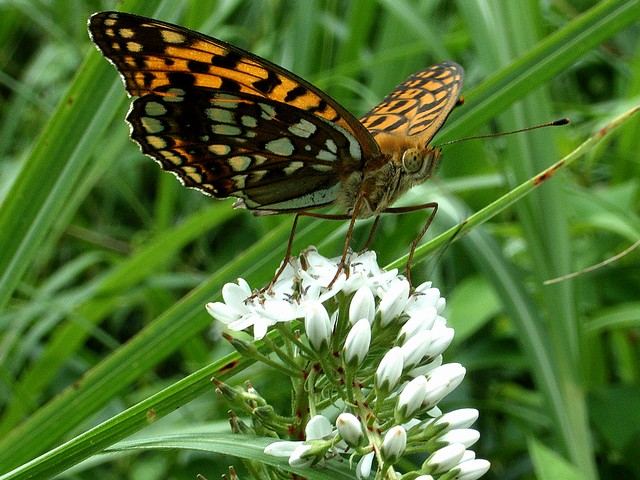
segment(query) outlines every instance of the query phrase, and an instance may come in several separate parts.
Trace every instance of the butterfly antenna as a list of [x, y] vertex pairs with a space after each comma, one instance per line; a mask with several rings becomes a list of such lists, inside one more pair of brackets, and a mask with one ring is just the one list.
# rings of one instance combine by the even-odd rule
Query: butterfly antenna
[[509, 135], [538, 129], [548, 127], [565, 125], [569, 123], [569, 118], [563, 118], [551, 122], [512, 131], [481, 135], [466, 137], [446, 142], [438, 145], [433, 148], [440, 148], [440, 147], [469, 140], [488, 138]]

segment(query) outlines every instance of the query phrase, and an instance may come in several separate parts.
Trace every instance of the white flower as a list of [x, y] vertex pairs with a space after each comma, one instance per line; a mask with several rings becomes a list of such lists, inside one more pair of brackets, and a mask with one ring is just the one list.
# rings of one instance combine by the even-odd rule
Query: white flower
[[[443, 415], [437, 403], [460, 384], [466, 371], [460, 364], [443, 364], [443, 351], [450, 345], [454, 333], [442, 315], [446, 302], [429, 281], [411, 291], [408, 281], [393, 271], [386, 272], [378, 266], [375, 252], [347, 253], [342, 266], [340, 256], [328, 260], [311, 247], [287, 261], [280, 276], [268, 290], [254, 294], [245, 280], [225, 285], [222, 292], [223, 301], [207, 303], [207, 311], [232, 330], [250, 329], [256, 339], [262, 338], [270, 327], [296, 320], [295, 324], [282, 330], [277, 344], [265, 342], [266, 347], [277, 345], [278, 350], [269, 356], [269, 364], [292, 377], [297, 405], [307, 405], [316, 414], [305, 424], [305, 441], [275, 441], [265, 449], [265, 453], [288, 458], [291, 466], [307, 466], [339, 456], [357, 461], [356, 474], [359, 479], [369, 478], [372, 473], [379, 476], [407, 452], [431, 455], [420, 471], [406, 472], [409, 478], [424, 480], [443, 477], [461, 480], [473, 480], [487, 471], [489, 463], [475, 459], [475, 453], [468, 449], [478, 440], [479, 433], [469, 427], [479, 417], [476, 409], [462, 409]], [[287, 432], [290, 427], [287, 415], [275, 414], [273, 407], [260, 397], [260, 406], [255, 407], [257, 393], [248, 387], [245, 392], [236, 392], [232, 400], [254, 409], [256, 421], [275, 431]], [[251, 354], [245, 342], [231, 342], [240, 352]], [[328, 421], [341, 411], [334, 423]], [[341, 347], [339, 354], [333, 350]]]

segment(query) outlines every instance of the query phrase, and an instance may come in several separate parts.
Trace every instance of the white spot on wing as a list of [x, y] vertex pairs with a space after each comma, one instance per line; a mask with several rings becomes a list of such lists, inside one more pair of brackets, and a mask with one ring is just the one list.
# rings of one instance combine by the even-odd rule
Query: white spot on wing
[[207, 108], [205, 111], [206, 117], [213, 121], [229, 124], [235, 124], [232, 112], [228, 110], [221, 108]]
[[146, 117], [141, 117], [140, 120], [145, 131], [152, 134], [158, 133], [164, 131], [164, 126], [162, 122], [156, 118]]
[[241, 123], [246, 127], [253, 127], [257, 126], [257, 119], [251, 116], [247, 115], [243, 115], [241, 118]]
[[149, 135], [147, 136], [146, 137], [147, 143], [156, 149], [163, 149], [167, 147], [167, 143], [163, 138], [153, 135]]
[[149, 116], [161, 116], [166, 114], [167, 110], [165, 106], [158, 102], [151, 101], [145, 104], [145, 113]]
[[137, 42], [135, 42], [129, 41], [131, 42], [127, 42], [126, 47], [128, 52], [138, 53], [142, 51], [143, 49], [141, 44]]
[[160, 32], [162, 37], [165, 42], [172, 44], [181, 44], [185, 43], [185, 36], [182, 34], [174, 31], [162, 29]]
[[234, 156], [227, 160], [230, 165], [235, 172], [241, 172], [246, 170], [251, 164], [251, 158], [247, 156]]
[[314, 124], [305, 119], [301, 119], [297, 124], [292, 125], [288, 127], [289, 132], [296, 136], [304, 138], [308, 138], [316, 132], [317, 128]]
[[214, 134], [231, 136], [240, 135], [242, 130], [238, 127], [232, 125], [222, 124], [215, 124], [211, 126], [211, 130]]
[[219, 144], [208, 145], [208, 150], [212, 153], [216, 155], [226, 155], [231, 151], [231, 147], [229, 145]]
[[319, 160], [332, 161], [336, 161], [337, 158], [336, 155], [325, 150], [320, 150], [320, 152], [315, 157]]
[[286, 174], [289, 175], [299, 169], [303, 167], [303, 162], [297, 161], [293, 161], [295, 162], [290, 162], [288, 166], [283, 169]]
[[285, 137], [283, 137], [276, 140], [273, 140], [266, 143], [265, 148], [276, 155], [287, 156], [291, 155], [294, 151], [294, 147], [290, 139]]

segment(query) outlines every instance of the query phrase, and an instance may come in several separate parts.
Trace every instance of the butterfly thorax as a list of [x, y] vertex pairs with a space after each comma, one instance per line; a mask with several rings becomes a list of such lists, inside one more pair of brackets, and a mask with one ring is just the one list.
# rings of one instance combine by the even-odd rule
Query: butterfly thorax
[[353, 172], [342, 181], [337, 203], [341, 208], [352, 215], [358, 196], [363, 198], [356, 214], [357, 218], [367, 218], [381, 213], [412, 187], [422, 183], [430, 177], [436, 169], [441, 152], [426, 145], [422, 146], [417, 146], [405, 138], [388, 135], [380, 135], [375, 138], [380, 147], [381, 155], [368, 161], [363, 172]]

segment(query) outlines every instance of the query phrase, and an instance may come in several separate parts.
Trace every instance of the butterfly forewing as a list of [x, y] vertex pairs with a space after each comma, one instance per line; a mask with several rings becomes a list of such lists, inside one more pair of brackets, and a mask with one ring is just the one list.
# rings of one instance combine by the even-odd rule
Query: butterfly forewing
[[306, 81], [270, 62], [232, 45], [188, 29], [156, 20], [119, 12], [101, 12], [92, 16], [89, 22], [89, 29], [93, 40], [105, 56], [111, 60], [124, 79], [127, 90], [132, 96], [143, 96], [147, 94], [157, 92], [159, 88], [166, 87], [164, 94], [178, 96], [194, 87], [203, 87], [231, 93], [244, 94], [265, 98], [307, 111], [347, 130], [359, 140], [366, 156], [378, 154], [378, 146], [360, 122], [334, 100]]
[[425, 69], [413, 75], [396, 87], [393, 92], [386, 96], [384, 100], [360, 119], [363, 124], [375, 137], [381, 134], [393, 135], [412, 139], [417, 143], [425, 147], [441, 127], [458, 101], [463, 82], [463, 68], [453, 62], [444, 62]]

